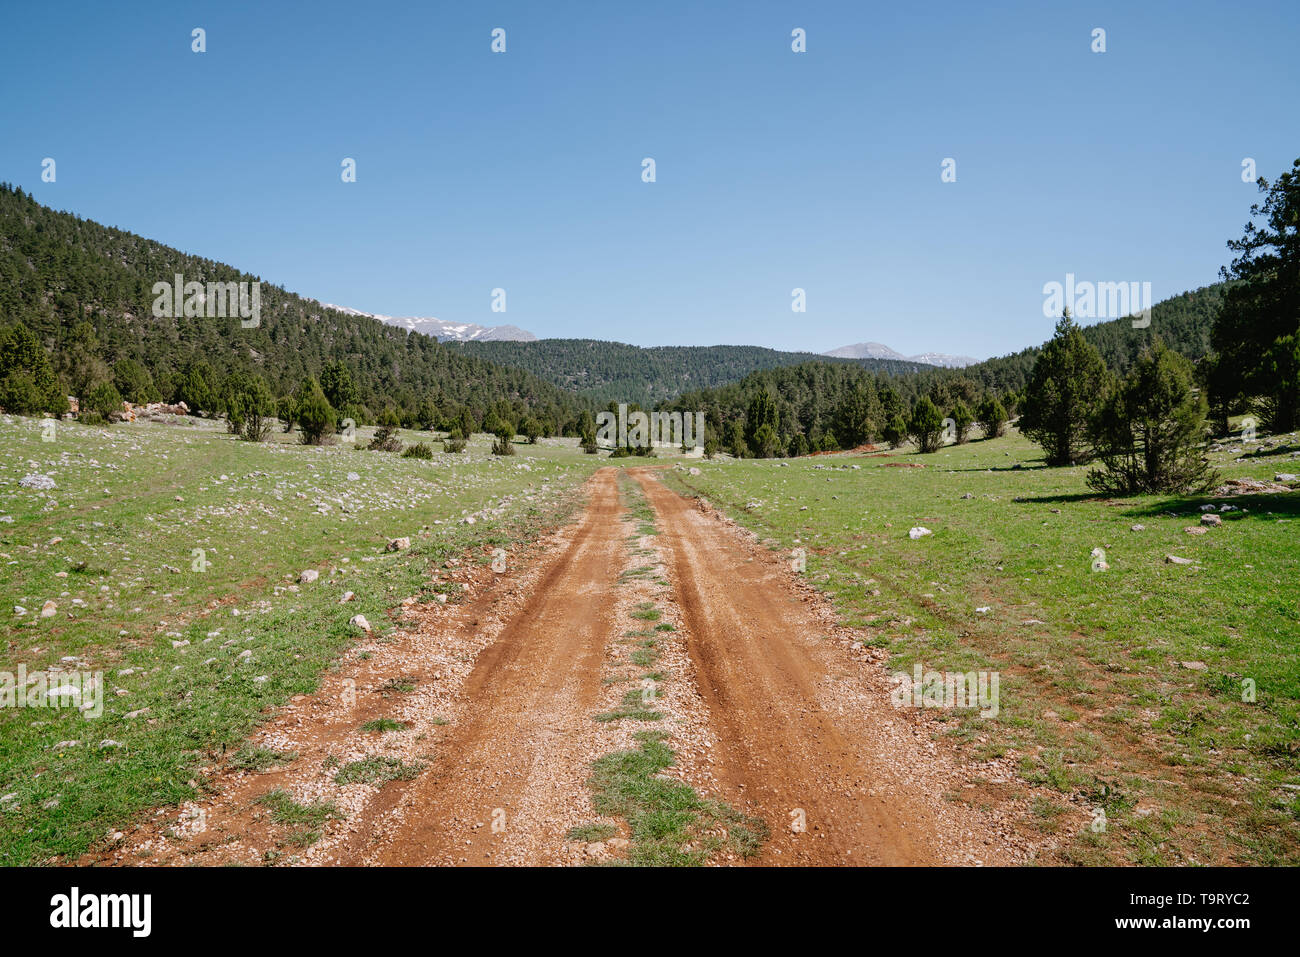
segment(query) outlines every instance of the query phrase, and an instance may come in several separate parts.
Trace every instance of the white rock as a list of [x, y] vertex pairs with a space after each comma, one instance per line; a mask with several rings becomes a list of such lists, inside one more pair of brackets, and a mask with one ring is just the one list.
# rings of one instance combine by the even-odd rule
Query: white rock
[[914, 527], [909, 530], [909, 539], [916, 540], [926, 536], [933, 535], [932, 531], [927, 528], [917, 526], [919, 527]]
[[349, 624], [358, 628], [367, 633], [371, 632], [371, 627], [367, 619], [362, 615], [356, 615], [350, 619]]
[[57, 604], [51, 600], [47, 600], [43, 605], [40, 613], [40, 617], [45, 618], [53, 617], [57, 611]]
[[314, 569], [309, 569], [302, 572], [299, 577], [299, 582], [304, 583], [308, 583], [316, 581], [319, 577], [319, 572]]

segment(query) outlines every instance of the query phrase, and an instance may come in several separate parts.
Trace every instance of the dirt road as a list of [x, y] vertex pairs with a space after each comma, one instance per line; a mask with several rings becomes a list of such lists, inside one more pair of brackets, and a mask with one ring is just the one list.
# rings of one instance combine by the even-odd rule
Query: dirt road
[[[668, 663], [675, 673], [661, 728], [680, 757], [671, 775], [766, 822], [772, 834], [752, 863], [797, 865], [1012, 863], [1027, 858], [1031, 845], [1018, 826], [1027, 809], [1024, 798], [986, 789], [1007, 768], [962, 766], [937, 740], [923, 715], [890, 707], [888, 678], [880, 662], [835, 621], [831, 608], [774, 554], [727, 521], [666, 488], [652, 468], [630, 472], [654, 511], [654, 529], [639, 528], [620, 502], [618, 469], [603, 469], [590, 480], [588, 504], [576, 524], [561, 530], [504, 574], [483, 573], [472, 599], [452, 606], [410, 609], [414, 626], [402, 641], [368, 648], [266, 726], [254, 742], [299, 756], [290, 766], [259, 774], [214, 770], [215, 797], [181, 813], [203, 821], [196, 833], [178, 836], [171, 816], [161, 818], [95, 859], [103, 863], [221, 863], [233, 861], [406, 865], [560, 864], [618, 855], [631, 835], [621, 821], [622, 840], [575, 845], [569, 831], [593, 819], [587, 780], [594, 759], [628, 746], [636, 723], [592, 720], [616, 698], [632, 602], [650, 597], [666, 610]], [[331, 801], [339, 810], [310, 844], [295, 853], [259, 798], [277, 787], [302, 804]], [[334, 783], [340, 754], [352, 760], [376, 756], [422, 770], [381, 785]], [[375, 690], [390, 687], [396, 675], [414, 689], [409, 695], [349, 696], [340, 687]], [[404, 729], [378, 738], [357, 728], [384, 716]]]

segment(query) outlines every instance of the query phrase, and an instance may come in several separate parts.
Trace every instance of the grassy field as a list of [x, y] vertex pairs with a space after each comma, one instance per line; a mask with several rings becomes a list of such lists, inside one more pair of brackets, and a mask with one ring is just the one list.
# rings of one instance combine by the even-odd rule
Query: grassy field
[[[1085, 487], [1086, 468], [1046, 469], [1036, 448], [1015, 433], [922, 456], [904, 448], [888, 455], [833, 455], [789, 460], [701, 462], [698, 477], [676, 469], [669, 480], [680, 490], [705, 497], [783, 552], [806, 549], [806, 575], [833, 596], [845, 620], [867, 630], [870, 642], [888, 650], [898, 670], [998, 671], [1002, 680], [997, 718], [982, 718], [973, 710], [936, 710], [939, 728], [975, 760], [1014, 754], [1024, 779], [1060, 790], [1090, 816], [1093, 824], [1073, 833], [1046, 801], [1036, 825], [1062, 834], [1064, 863], [1300, 863], [1300, 539], [1296, 525], [1300, 494], [1102, 499]], [[1228, 448], [1212, 456], [1225, 478], [1266, 478], [1300, 469], [1294, 435], [1244, 462]], [[1223, 524], [1191, 535], [1209, 503]], [[912, 527], [927, 527], [934, 534], [911, 539]], [[1171, 565], [1168, 555], [1194, 562]]]
[[[0, 672], [50, 670], [104, 673], [103, 714], [88, 718], [73, 708], [0, 707], [0, 864], [31, 864], [77, 855], [154, 807], [190, 800], [206, 787], [199, 770], [224, 754], [254, 764], [268, 756], [235, 752], [269, 708], [314, 689], [318, 678], [360, 633], [348, 620], [362, 613], [380, 634], [394, 629], [387, 612], [407, 596], [432, 597], [428, 565], [474, 546], [484, 554], [534, 535], [573, 508], [575, 487], [605, 460], [576, 453], [573, 439], [520, 446], [514, 458], [489, 455], [490, 437], [477, 436], [466, 454], [422, 460], [363, 450], [366, 433], [354, 444], [308, 449], [278, 434], [265, 446], [237, 442], [215, 423], [194, 420], [93, 428], [62, 421], [48, 442], [37, 419], [9, 418], [0, 422], [0, 610], [6, 622]], [[23, 488], [19, 481], [29, 474], [47, 474], [56, 484], [51, 490]], [[410, 549], [388, 551], [389, 539], [410, 536]], [[51, 617], [40, 615], [46, 601], [58, 605]], [[298, 583], [306, 569], [318, 573], [315, 581]]]

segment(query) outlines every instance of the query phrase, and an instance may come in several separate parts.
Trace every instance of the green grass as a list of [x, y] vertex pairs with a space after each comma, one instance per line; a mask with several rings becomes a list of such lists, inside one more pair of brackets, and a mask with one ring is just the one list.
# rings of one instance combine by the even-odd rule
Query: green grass
[[382, 787], [385, 783], [395, 780], [410, 780], [417, 776], [424, 767], [417, 765], [409, 765], [396, 758], [388, 756], [372, 756], [342, 765], [335, 775], [335, 783], [342, 785], [361, 783]]
[[371, 733], [381, 733], [404, 730], [407, 726], [402, 722], [386, 718], [380, 718], [366, 722], [361, 725], [361, 731]]
[[297, 752], [279, 752], [269, 749], [246, 745], [235, 752], [227, 762], [229, 767], [236, 770], [262, 772], [279, 765], [290, 763], [297, 759]]
[[593, 823], [572, 827], [567, 834], [567, 840], [586, 843], [604, 841], [616, 836], [617, 830], [613, 825]]
[[[700, 463], [701, 476], [669, 471], [666, 481], [688, 494], [705, 496], [788, 560], [804, 548], [807, 579], [831, 595], [844, 622], [863, 629], [868, 643], [887, 650], [897, 670], [996, 670], [1001, 674], [1000, 714], [983, 720], [973, 713], [932, 711], [939, 729], [978, 761], [1014, 751], [1024, 777], [1088, 801], [1107, 783], [1124, 797], [1102, 834], [1078, 835], [1079, 851], [1087, 863], [1300, 863], [1300, 812], [1295, 791], [1280, 786], [1300, 782], [1300, 495], [1098, 498], [1084, 484], [1088, 467], [1046, 469], [1037, 448], [1015, 434], [920, 455], [906, 449], [884, 456], [841, 455], [787, 460]], [[1300, 470], [1286, 454], [1234, 463], [1235, 453], [1211, 454], [1224, 480]], [[1187, 535], [1209, 503], [1237, 505], [1204, 535]], [[1172, 812], [1185, 824], [1152, 841], [1157, 822]], [[1109, 570], [1092, 571], [1092, 549], [1104, 548]], [[912, 526], [929, 527], [934, 535], [910, 540]], [[1191, 558], [1195, 565], [1166, 564], [1166, 554]], [[1252, 681], [1257, 700], [1242, 700]]]
[[[103, 716], [87, 719], [70, 709], [0, 708], [0, 800], [0, 849], [0, 865], [36, 864], [74, 857], [158, 807], [194, 800], [207, 789], [201, 767], [228, 759], [252, 771], [274, 766], [266, 754], [240, 751], [256, 726], [293, 695], [310, 693], [360, 636], [348, 619], [364, 613], [381, 639], [393, 629], [387, 612], [408, 595], [430, 601], [436, 591], [457, 598], [456, 586], [430, 583], [429, 568], [471, 549], [507, 548], [532, 539], [575, 507], [575, 487], [605, 461], [582, 456], [572, 444], [544, 440], [506, 461], [489, 455], [490, 438], [476, 435], [467, 454], [421, 460], [349, 447], [305, 448], [278, 434], [265, 446], [234, 441], [217, 423], [186, 419], [182, 425], [124, 424], [101, 429], [60, 422], [55, 443], [42, 442], [39, 420], [9, 417], [0, 429], [0, 520], [0, 570], [0, 610], [8, 624], [0, 650], [0, 672], [62, 668], [104, 673]], [[32, 471], [49, 474], [58, 487], [45, 493], [19, 487], [19, 479]], [[386, 542], [410, 535], [412, 548], [388, 553]], [[38, 617], [45, 600], [59, 603], [55, 617]], [[297, 583], [306, 568], [320, 573], [317, 582]], [[339, 603], [344, 590], [355, 592], [354, 601]]]
[[660, 712], [646, 707], [645, 697], [641, 688], [635, 688], [626, 692], [618, 708], [612, 711], [604, 712], [595, 715], [595, 720], [601, 723], [626, 719], [630, 720], [651, 721], [661, 720], [663, 716]]
[[763, 821], [745, 816], [722, 803], [702, 798], [688, 785], [659, 774], [674, 763], [674, 753], [664, 742], [664, 734], [648, 730], [634, 735], [640, 746], [637, 750], [616, 752], [596, 760], [588, 784], [593, 792], [593, 805], [598, 814], [625, 818], [632, 834], [627, 863], [645, 866], [701, 866], [718, 853], [729, 852], [745, 858], [756, 854], [769, 832]]
[[273, 820], [278, 823], [303, 827], [319, 827], [330, 819], [342, 817], [337, 808], [332, 802], [322, 802], [305, 805], [295, 802], [289, 794], [282, 789], [276, 789], [257, 798], [257, 803], [269, 809]]

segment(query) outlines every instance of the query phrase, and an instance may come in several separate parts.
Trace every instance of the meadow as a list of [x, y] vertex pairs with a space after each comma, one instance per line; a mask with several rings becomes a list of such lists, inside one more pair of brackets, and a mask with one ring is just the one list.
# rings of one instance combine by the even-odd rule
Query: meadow
[[[668, 481], [681, 492], [704, 497], [795, 563], [804, 554], [808, 579], [832, 595], [845, 622], [864, 629], [867, 642], [887, 650], [893, 670], [996, 671], [1001, 674], [1000, 711], [986, 719], [971, 709], [933, 710], [937, 729], [976, 761], [1012, 754], [1025, 781], [1055, 789], [1087, 815], [1091, 826], [1073, 832], [1055, 802], [1037, 802], [1035, 826], [1062, 836], [1058, 862], [1089, 864], [1300, 863], [1300, 541], [1296, 528], [1300, 499], [1296, 493], [1105, 499], [1085, 486], [1087, 467], [1046, 469], [1038, 449], [1014, 432], [1002, 438], [949, 446], [936, 453], [837, 454], [796, 459], [701, 462], [698, 477], [675, 469]], [[1230, 436], [1211, 456], [1223, 479], [1262, 478], [1298, 471], [1300, 446], [1293, 434], [1246, 446]], [[1221, 525], [1201, 524], [1210, 507]]]
[[[52, 432], [38, 419], [7, 417], [0, 421], [0, 607], [6, 623], [0, 670], [103, 672], [103, 715], [87, 717], [74, 708], [0, 708], [0, 865], [31, 864], [72, 859], [152, 809], [192, 799], [206, 787], [201, 769], [223, 759], [257, 765], [275, 757], [241, 751], [241, 744], [258, 721], [293, 695], [307, 693], [362, 632], [348, 622], [360, 613], [381, 636], [395, 627], [387, 612], [409, 596], [430, 602], [456, 586], [430, 583], [429, 566], [474, 547], [488, 563], [493, 549], [529, 539], [559, 521], [578, 504], [577, 487], [600, 462], [577, 452], [571, 439], [519, 446], [515, 457], [491, 456], [489, 436], [475, 436], [467, 452], [424, 460], [364, 450], [368, 429], [351, 444], [306, 448], [278, 431], [267, 444], [239, 443], [215, 422], [189, 419], [96, 428], [60, 421]], [[54, 488], [23, 487], [25, 476], [47, 475]], [[409, 536], [410, 548], [389, 549], [390, 540]], [[429, 434], [403, 433], [404, 442], [429, 441]]]

